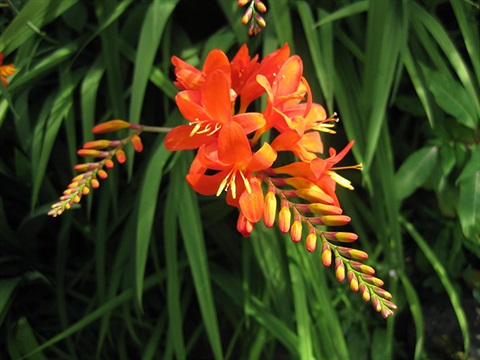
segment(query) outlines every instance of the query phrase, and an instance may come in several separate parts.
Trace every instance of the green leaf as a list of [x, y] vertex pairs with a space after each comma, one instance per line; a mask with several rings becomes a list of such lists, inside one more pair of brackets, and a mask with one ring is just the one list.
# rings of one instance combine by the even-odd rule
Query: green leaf
[[480, 247], [480, 146], [477, 146], [476, 149], [457, 180], [457, 184], [460, 190], [458, 208], [458, 213], [464, 234], [467, 238], [475, 240]]
[[135, 254], [135, 298], [138, 306], [142, 308], [142, 296], [144, 289], [144, 284], [145, 268], [148, 255], [149, 244], [152, 237], [152, 232], [156, 208], [158, 201], [158, 194], [163, 173], [163, 169], [169, 158], [171, 153], [163, 147], [163, 138], [159, 137], [153, 146], [154, 150], [151, 155], [145, 172], [139, 192], [139, 201], [136, 214], [137, 218], [137, 222]]
[[178, 201], [181, 206], [181, 211], [177, 212], [178, 220], [193, 278], [204, 326], [213, 352], [213, 357], [218, 360], [223, 358], [221, 341], [214, 301], [211, 286], [211, 281], [205, 244], [200, 216], [200, 210], [195, 195], [184, 179], [192, 160], [192, 155], [188, 152], [183, 152], [180, 157], [174, 172], [177, 177], [174, 181], [174, 185], [171, 191], [174, 191]]
[[474, 129], [476, 125], [477, 120], [474, 103], [463, 86], [453, 79], [453, 77], [446, 74], [446, 73], [434, 71], [422, 65], [422, 69], [428, 81], [428, 85], [429, 89], [433, 94], [437, 104], [441, 108], [448, 114], [452, 116], [461, 124], [469, 128]]
[[396, 196], [399, 201], [403, 200], [413, 193], [418, 187], [422, 186], [431, 174], [437, 162], [438, 156], [438, 146], [432, 146], [430, 147], [424, 147], [410, 155], [399, 168], [395, 176], [395, 180]]
[[3, 32], [0, 38], [0, 51], [4, 52], [4, 54], [8, 54], [12, 52], [25, 42], [28, 38], [38, 33], [38, 29], [40, 29], [53, 20], [62, 14], [68, 9], [75, 4], [79, 0], [45, 0], [41, 1], [28, 1], [20, 12]]

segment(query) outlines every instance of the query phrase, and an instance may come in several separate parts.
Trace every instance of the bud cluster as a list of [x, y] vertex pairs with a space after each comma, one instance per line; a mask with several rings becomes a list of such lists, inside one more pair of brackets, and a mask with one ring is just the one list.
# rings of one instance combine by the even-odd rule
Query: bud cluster
[[52, 205], [48, 215], [55, 217], [62, 214], [66, 210], [70, 209], [73, 204], [79, 203], [83, 195], [89, 194], [91, 188], [98, 188], [100, 184], [98, 179], [105, 179], [109, 176], [104, 168], [109, 169], [114, 167], [113, 157], [115, 157], [119, 164], [123, 164], [126, 160], [126, 156], [123, 148], [125, 144], [131, 142], [136, 152], [142, 152], [143, 146], [139, 135], [143, 130], [143, 126], [132, 124], [122, 120], [111, 120], [95, 126], [91, 131], [95, 134], [100, 134], [107, 133], [123, 129], [127, 129], [136, 130], [132, 134], [121, 140], [97, 140], [85, 143], [82, 149], [77, 151], [77, 155], [87, 158], [94, 158], [98, 161], [89, 162], [75, 165], [74, 170], [81, 173], [72, 179], [66, 190], [63, 193], [58, 202]]
[[248, 36], [256, 35], [261, 32], [262, 28], [266, 28], [266, 23], [263, 17], [258, 13], [266, 13], [267, 9], [264, 3], [260, 0], [238, 0], [237, 4], [242, 7], [249, 4], [245, 13], [242, 19], [242, 25], [248, 25]]

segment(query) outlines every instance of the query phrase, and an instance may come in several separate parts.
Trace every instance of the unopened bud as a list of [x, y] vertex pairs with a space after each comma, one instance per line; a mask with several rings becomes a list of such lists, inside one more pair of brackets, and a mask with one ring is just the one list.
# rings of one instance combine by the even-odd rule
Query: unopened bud
[[291, 212], [288, 206], [289, 205], [282, 205], [282, 207], [279, 213], [279, 226], [280, 230], [284, 233], [288, 233], [290, 228], [291, 218]]
[[345, 279], [345, 266], [340, 256], [337, 256], [335, 260], [335, 273], [337, 280], [342, 281]]
[[143, 145], [140, 137], [136, 134], [134, 134], [131, 139], [132, 143], [133, 146], [136, 152], [141, 152], [143, 149]]
[[93, 134], [98, 134], [111, 132], [123, 129], [130, 128], [131, 124], [123, 120], [111, 120], [104, 123], [96, 125], [92, 130]]
[[306, 242], [306, 248], [309, 252], [313, 252], [316, 249], [317, 237], [316, 233], [315, 228], [312, 227], [309, 231], [309, 234], [307, 235]]
[[264, 202], [264, 214], [263, 219], [265, 226], [269, 228], [273, 226], [275, 221], [276, 216], [276, 212], [277, 202], [274, 191], [268, 191], [265, 197]]
[[290, 234], [292, 241], [297, 242], [298, 242], [301, 240], [302, 236], [302, 226], [301, 219], [297, 218], [299, 219], [296, 218], [292, 225], [290, 230]]

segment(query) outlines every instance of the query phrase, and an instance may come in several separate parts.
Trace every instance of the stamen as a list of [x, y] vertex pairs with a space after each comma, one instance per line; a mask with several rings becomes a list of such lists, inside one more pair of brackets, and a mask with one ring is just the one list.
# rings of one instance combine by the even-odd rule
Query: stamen
[[219, 196], [225, 188], [226, 191], [227, 189], [228, 191], [228, 185], [229, 179], [231, 175], [234, 170], [233, 167], [223, 180], [220, 185], [217, 191], [216, 196]]
[[245, 176], [241, 170], [240, 173], [242, 177], [244, 183], [247, 191], [250, 195], [252, 192], [250, 184], [248, 180]]

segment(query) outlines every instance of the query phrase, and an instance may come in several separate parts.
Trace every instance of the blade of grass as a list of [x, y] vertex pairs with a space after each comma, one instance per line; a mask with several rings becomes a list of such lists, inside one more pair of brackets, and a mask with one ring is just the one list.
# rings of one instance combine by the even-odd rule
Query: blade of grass
[[8, 54], [14, 51], [30, 37], [38, 33], [28, 25], [32, 24], [37, 28], [41, 28], [55, 19], [68, 9], [75, 4], [78, 0], [45, 0], [43, 1], [30, 1], [26, 3], [20, 12], [3, 32], [0, 37], [0, 49], [4, 54]]
[[351, 4], [346, 5], [335, 11], [329, 14], [324, 16], [317, 22], [312, 27], [320, 27], [332, 22], [348, 17], [359, 14], [368, 10], [369, 4], [368, 0], [362, 1], [357, 1]]
[[414, 360], [420, 360], [424, 355], [424, 326], [423, 315], [421, 307], [421, 304], [416, 291], [413, 285], [406, 275], [403, 271], [399, 271], [398, 274], [407, 298], [410, 310], [414, 321], [416, 341], [415, 346]]
[[136, 211], [137, 221], [137, 227], [135, 241], [135, 275], [134, 280], [136, 297], [135, 298], [137, 306], [142, 309], [142, 296], [144, 285], [145, 268], [148, 254], [149, 244], [152, 237], [152, 232], [156, 208], [158, 203], [157, 199], [163, 174], [163, 169], [168, 160], [171, 153], [164, 148], [163, 143], [163, 137], [158, 137], [152, 148], [154, 149], [152, 152], [144, 174], [138, 196], [139, 200]]
[[[209, 270], [207, 256], [200, 217], [200, 209], [193, 191], [189, 188], [186, 181], [178, 181], [178, 186], [176, 195], [179, 203], [182, 204], [181, 212], [177, 214], [181, 232], [192, 274], [205, 329], [211, 346], [214, 358], [218, 360], [223, 358], [221, 341], [214, 301], [211, 286], [211, 274]], [[188, 152], [183, 152], [179, 158], [175, 171], [180, 175], [185, 175], [187, 172], [192, 160], [192, 154]]]
[[184, 181], [183, 176], [177, 175], [178, 171], [172, 174], [172, 182], [165, 202], [163, 228], [164, 239], [168, 240], [164, 242], [165, 250], [165, 256], [167, 279], [167, 289], [168, 327], [169, 336], [172, 344], [176, 359], [186, 359], [185, 344], [182, 327], [183, 322], [180, 298], [180, 289], [181, 283], [179, 275], [177, 245], [178, 247], [177, 220], [177, 214], [181, 212], [176, 196], [178, 192], [177, 186]]
[[378, 145], [381, 127], [385, 121], [385, 112], [390, 94], [401, 49], [406, 38], [406, 31], [403, 27], [402, 17], [405, 16], [401, 2], [388, 2], [381, 0], [373, 0], [369, 2], [366, 47], [366, 56], [364, 72], [364, 79], [363, 100], [371, 104], [368, 118], [364, 118], [367, 129], [368, 139], [365, 157], [366, 164], [371, 163]]
[[307, 302], [308, 297], [306, 291], [304, 281], [305, 273], [300, 271], [296, 257], [298, 254], [293, 248], [293, 246], [287, 246], [287, 250], [289, 257], [289, 267], [294, 309], [298, 339], [299, 339], [297, 353], [300, 359], [312, 359], [314, 358], [312, 350], [312, 340], [311, 325], [309, 309]]

